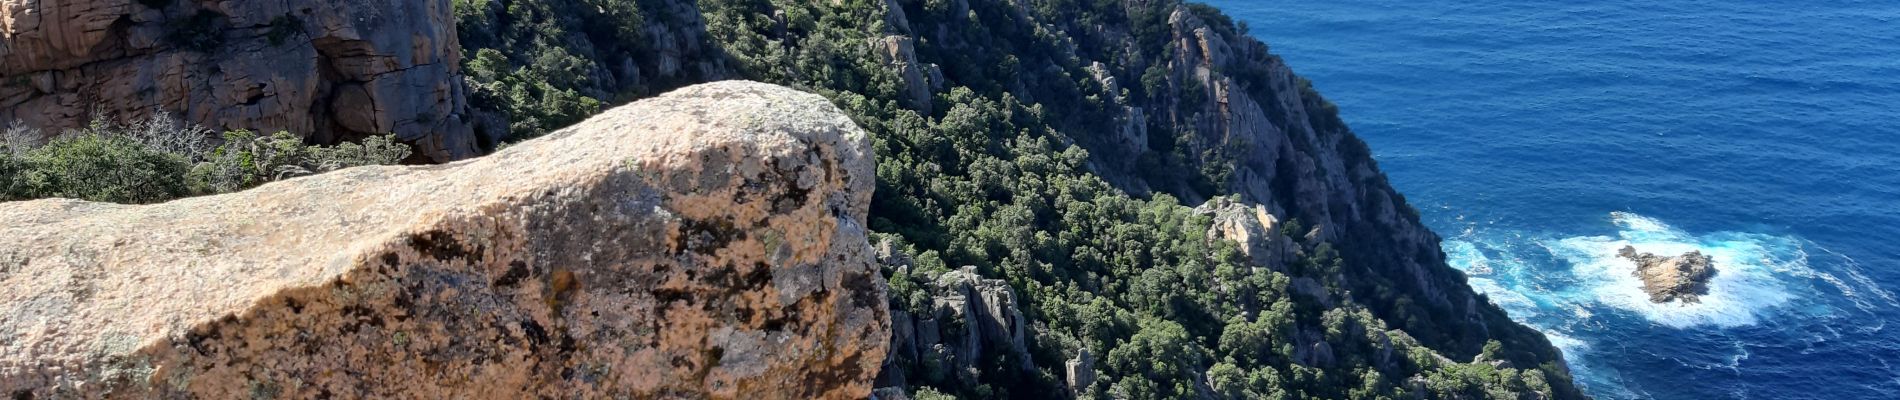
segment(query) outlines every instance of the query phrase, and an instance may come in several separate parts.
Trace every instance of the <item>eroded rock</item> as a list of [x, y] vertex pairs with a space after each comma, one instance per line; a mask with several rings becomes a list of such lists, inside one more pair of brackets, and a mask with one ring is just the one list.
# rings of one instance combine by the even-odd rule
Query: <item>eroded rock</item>
[[1643, 282], [1644, 290], [1649, 296], [1652, 302], [1661, 303], [1679, 300], [1685, 303], [1698, 303], [1700, 296], [1708, 294], [1708, 283], [1716, 274], [1712, 258], [1697, 251], [1691, 251], [1676, 257], [1664, 257], [1649, 253], [1640, 253], [1632, 246], [1626, 246], [1618, 251], [1618, 256], [1636, 262], [1637, 268], [1632, 274]]
[[0, 307], [0, 394], [25, 398], [865, 398], [886, 352], [890, 331], [885, 295], [863, 228], [874, 183], [869, 137], [824, 98], [762, 83], [723, 82], [695, 86], [613, 110], [578, 125], [476, 160], [427, 167], [366, 167], [278, 182], [243, 192], [138, 207], [55, 199], [0, 204]]

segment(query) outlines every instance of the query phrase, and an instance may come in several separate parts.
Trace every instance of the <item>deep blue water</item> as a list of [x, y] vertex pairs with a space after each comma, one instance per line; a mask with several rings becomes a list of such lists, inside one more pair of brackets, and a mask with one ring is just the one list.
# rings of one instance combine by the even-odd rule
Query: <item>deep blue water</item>
[[[1722, 2], [1659, 0], [1481, 2], [1441, 0], [1215, 1], [1338, 104], [1345, 118], [1371, 145], [1384, 170], [1442, 236], [1453, 265], [1470, 272], [1472, 284], [1520, 320], [1547, 333], [1563, 350], [1587, 392], [1600, 398], [1900, 399], [1900, 172], [1900, 1], [1778, 0]], [[1613, 250], [1625, 244], [1661, 254], [1697, 249], [1714, 255], [1720, 272], [1702, 304], [1687, 306], [1650, 304]]]

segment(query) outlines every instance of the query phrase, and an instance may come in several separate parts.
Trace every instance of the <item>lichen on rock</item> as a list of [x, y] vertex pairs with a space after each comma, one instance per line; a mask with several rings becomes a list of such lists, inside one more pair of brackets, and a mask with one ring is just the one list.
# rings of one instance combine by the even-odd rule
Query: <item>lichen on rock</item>
[[0, 394], [21, 398], [865, 398], [885, 355], [890, 328], [885, 295], [864, 229], [874, 182], [870, 138], [826, 99], [758, 82], [722, 82], [695, 86], [622, 107], [541, 139], [521, 143], [484, 158], [436, 166], [366, 167], [273, 183], [248, 191], [137, 207], [56, 199], [0, 204], [0, 299]]

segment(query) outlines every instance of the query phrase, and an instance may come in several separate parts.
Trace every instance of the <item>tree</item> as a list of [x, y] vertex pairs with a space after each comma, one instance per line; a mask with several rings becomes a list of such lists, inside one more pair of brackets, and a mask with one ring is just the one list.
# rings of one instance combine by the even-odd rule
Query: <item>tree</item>
[[1196, 383], [1208, 354], [1180, 324], [1165, 320], [1142, 320], [1140, 330], [1131, 337], [1129, 342], [1108, 353], [1107, 362], [1120, 378], [1110, 389], [1122, 397], [1148, 399], [1189, 397], [1197, 393]]

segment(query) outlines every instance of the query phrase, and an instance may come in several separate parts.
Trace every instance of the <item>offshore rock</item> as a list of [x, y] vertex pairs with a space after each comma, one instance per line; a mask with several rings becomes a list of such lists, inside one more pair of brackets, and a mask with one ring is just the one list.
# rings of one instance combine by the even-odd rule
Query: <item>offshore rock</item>
[[1626, 246], [1618, 251], [1618, 256], [1635, 262], [1637, 269], [1631, 273], [1643, 282], [1643, 287], [1653, 303], [1664, 303], [1680, 299], [1683, 303], [1699, 303], [1699, 296], [1708, 294], [1708, 283], [1716, 274], [1712, 258], [1697, 251], [1691, 251], [1676, 257], [1664, 257], [1649, 253], [1640, 253], [1632, 246]]
[[0, 204], [0, 316], [0, 394], [23, 398], [866, 398], [891, 334], [885, 296], [864, 228], [874, 182], [869, 137], [824, 98], [762, 83], [723, 82], [695, 86], [613, 110], [580, 124], [480, 159], [435, 166], [358, 168], [274, 183], [238, 193], [135, 206], [56, 199]]
[[460, 52], [450, 0], [388, 1], [36, 0], [0, 0], [0, 123], [15, 121], [50, 132], [82, 126], [95, 116], [134, 120], [165, 110], [194, 123], [218, 129], [285, 130], [324, 144], [391, 132], [436, 162], [477, 156], [483, 146], [470, 129], [459, 66]]

